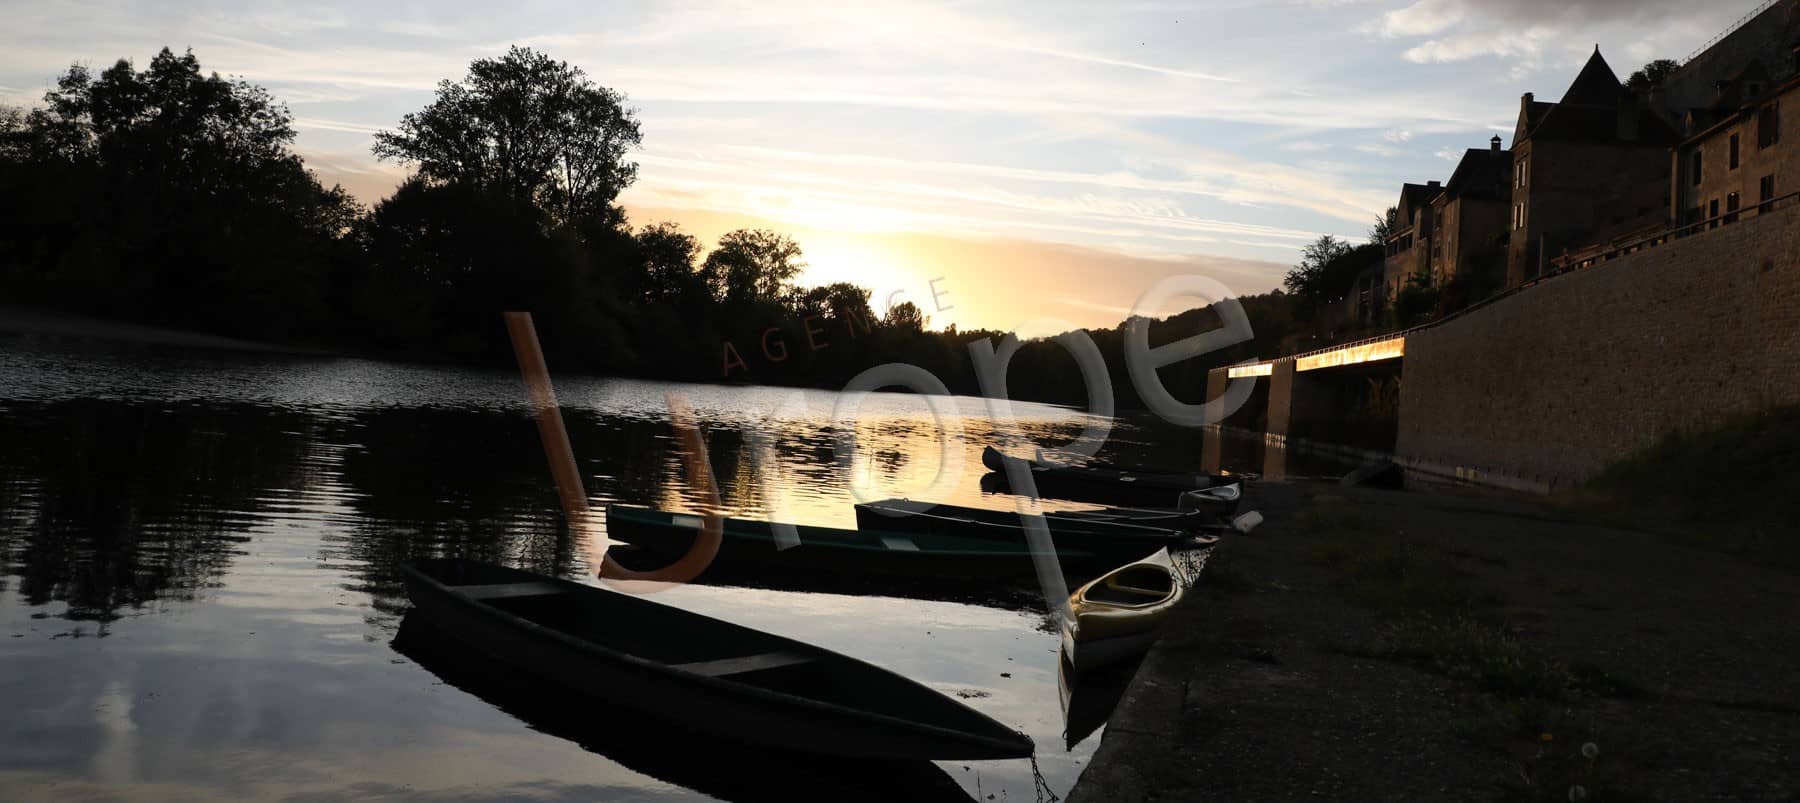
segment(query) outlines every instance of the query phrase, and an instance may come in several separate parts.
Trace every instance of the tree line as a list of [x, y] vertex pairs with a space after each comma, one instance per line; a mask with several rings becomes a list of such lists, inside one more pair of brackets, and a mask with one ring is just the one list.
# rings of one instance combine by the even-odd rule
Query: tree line
[[[141, 70], [125, 59], [97, 73], [77, 64], [58, 77], [38, 108], [0, 110], [0, 287], [9, 301], [100, 316], [370, 355], [494, 365], [510, 364], [511, 354], [498, 311], [532, 310], [554, 370], [695, 380], [834, 386], [881, 362], [907, 362], [934, 372], [955, 392], [978, 392], [966, 346], [999, 332], [928, 330], [924, 312], [907, 302], [876, 315], [867, 289], [848, 283], [803, 288], [804, 251], [792, 238], [766, 229], [726, 233], [710, 250], [671, 222], [633, 225], [616, 199], [638, 176], [629, 154], [643, 141], [637, 114], [623, 94], [592, 82], [581, 69], [531, 49], [514, 47], [501, 56], [474, 61], [461, 79], [441, 81], [431, 102], [375, 137], [374, 155], [410, 168], [410, 176], [393, 194], [365, 209], [338, 186], [326, 187], [292, 150], [296, 135], [292, 113], [261, 86], [203, 71], [195, 55], [164, 48]], [[1166, 385], [1197, 401], [1210, 367], [1277, 350], [1306, 320], [1307, 293], [1275, 293], [1242, 299], [1256, 330], [1255, 341], [1162, 370]], [[1084, 383], [1062, 347], [1044, 340], [1026, 344], [1014, 359], [1009, 389], [1018, 398], [1081, 403]], [[1110, 364], [1124, 406], [1137, 403], [1125, 373], [1122, 326], [1091, 332]], [[1169, 318], [1157, 330], [1172, 339], [1219, 326], [1213, 311], [1204, 307]]]

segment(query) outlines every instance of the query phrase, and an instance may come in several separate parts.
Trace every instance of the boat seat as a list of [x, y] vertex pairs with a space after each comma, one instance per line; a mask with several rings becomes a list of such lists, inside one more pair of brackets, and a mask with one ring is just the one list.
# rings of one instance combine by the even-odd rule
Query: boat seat
[[560, 584], [540, 581], [528, 582], [459, 586], [453, 587], [454, 591], [474, 600], [488, 600], [568, 593], [567, 587]]
[[810, 656], [801, 653], [777, 650], [769, 652], [714, 660], [672, 664], [672, 668], [711, 677], [723, 677], [807, 663], [814, 659]]

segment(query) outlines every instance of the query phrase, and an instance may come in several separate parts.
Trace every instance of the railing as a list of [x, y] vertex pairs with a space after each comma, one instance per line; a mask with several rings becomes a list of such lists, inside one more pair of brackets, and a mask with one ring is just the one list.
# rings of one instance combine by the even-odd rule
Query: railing
[[1651, 234], [1633, 239], [1618, 239], [1590, 246], [1552, 258], [1548, 261], [1549, 269], [1536, 278], [1541, 279], [1580, 269], [1643, 250], [1736, 223], [1746, 217], [1757, 217], [1800, 202], [1800, 191], [1758, 203], [1752, 206], [1734, 210], [1700, 221], [1663, 227]]
[[1443, 317], [1404, 329], [1281, 357], [1257, 361], [1255, 365], [1270, 365], [1282, 359], [1298, 360], [1325, 353], [1357, 347], [1403, 337], [1440, 326], [1531, 289], [1543, 280], [1578, 270], [1647, 248], [1735, 223], [1742, 217], [1753, 217], [1800, 204], [1800, 191], [1701, 221], [1664, 228], [1656, 234], [1602, 250], [1589, 249], [1551, 261], [1556, 268], [1521, 284], [1480, 300]]
[[1683, 60], [1682, 64], [1685, 65], [1742, 27], [1748, 22], [1782, 0], [1767, 0], [1703, 44]]

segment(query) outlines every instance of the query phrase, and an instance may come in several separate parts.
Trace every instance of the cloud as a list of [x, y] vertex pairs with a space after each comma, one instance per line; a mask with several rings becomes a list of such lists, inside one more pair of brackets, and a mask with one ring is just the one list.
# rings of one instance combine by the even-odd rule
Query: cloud
[[1491, 57], [1514, 63], [1514, 75], [1550, 66], [1558, 66], [1584, 58], [1596, 42], [1613, 43], [1616, 50], [1644, 60], [1650, 52], [1678, 58], [1736, 20], [1743, 9], [1715, 3], [1692, 3], [1667, 0], [1416, 0], [1410, 4], [1383, 12], [1360, 27], [1363, 32], [1388, 39], [1429, 38], [1402, 51], [1406, 61], [1431, 65]]

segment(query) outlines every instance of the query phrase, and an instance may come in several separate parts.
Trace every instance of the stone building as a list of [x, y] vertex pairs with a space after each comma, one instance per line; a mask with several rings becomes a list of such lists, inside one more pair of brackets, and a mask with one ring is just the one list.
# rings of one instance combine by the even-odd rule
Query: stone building
[[1684, 225], [1705, 223], [1710, 227], [1736, 222], [1748, 207], [1751, 213], [1767, 210], [1770, 201], [1800, 191], [1800, 147], [1793, 144], [1800, 135], [1800, 76], [1773, 85], [1759, 63], [1755, 62], [1732, 78], [1720, 81], [1718, 100], [1709, 108], [1690, 110], [1691, 133], [1672, 154], [1677, 174], [1671, 213]]
[[1506, 280], [1510, 288], [1539, 277], [1550, 257], [1579, 246], [1665, 225], [1671, 202], [1670, 152], [1679, 136], [1663, 114], [1625, 89], [1597, 49], [1558, 103], [1538, 102], [1530, 92], [1523, 96], [1514, 137]]
[[1439, 180], [1424, 185], [1404, 183], [1391, 230], [1386, 240], [1382, 287], [1386, 302], [1391, 304], [1409, 281], [1429, 281], [1435, 225], [1432, 214], [1432, 202], [1442, 190]]
[[1800, 0], [1778, 0], [1688, 59], [1682, 66], [1668, 75], [1650, 99], [1666, 112], [1671, 123], [1681, 126], [1690, 110], [1712, 107], [1718, 99], [1720, 82], [1729, 80], [1756, 61], [1772, 81], [1779, 82], [1794, 74], [1796, 67], [1796, 44], [1800, 42]]
[[1435, 226], [1430, 264], [1430, 284], [1435, 287], [1450, 287], [1460, 279], [1467, 300], [1473, 300], [1496, 290], [1504, 280], [1504, 251], [1512, 199], [1510, 182], [1513, 160], [1510, 151], [1502, 149], [1501, 137], [1495, 136], [1487, 149], [1467, 150], [1452, 175], [1432, 203], [1432, 216]]

